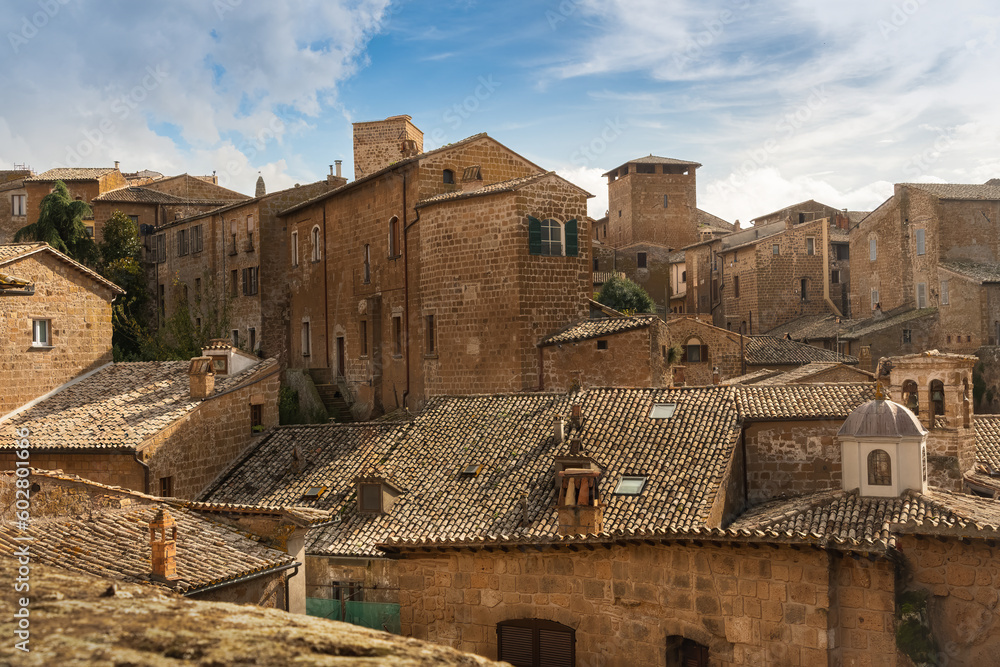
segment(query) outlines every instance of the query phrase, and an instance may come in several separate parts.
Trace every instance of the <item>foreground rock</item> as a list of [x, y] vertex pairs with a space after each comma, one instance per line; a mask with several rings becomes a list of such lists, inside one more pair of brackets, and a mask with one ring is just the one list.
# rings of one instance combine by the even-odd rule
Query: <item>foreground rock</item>
[[498, 665], [483, 658], [438, 645], [337, 622], [236, 604], [194, 601], [154, 587], [120, 583], [50, 567], [32, 565], [30, 576], [30, 653], [15, 649], [15, 613], [24, 594], [14, 591], [18, 562], [0, 557], [0, 581], [5, 582], [0, 593], [0, 663], [29, 666], [111, 665], [122, 667], [195, 665], [214, 667], [233, 665], [392, 665], [396, 667], [443, 665]]

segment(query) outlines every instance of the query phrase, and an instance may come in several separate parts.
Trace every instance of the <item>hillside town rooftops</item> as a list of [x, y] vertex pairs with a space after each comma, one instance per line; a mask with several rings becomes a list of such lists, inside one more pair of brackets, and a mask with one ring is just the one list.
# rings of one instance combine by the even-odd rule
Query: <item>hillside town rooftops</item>
[[24, 178], [25, 182], [70, 181], [75, 181], [96, 180], [109, 173], [119, 170], [115, 167], [87, 168], [81, 167], [76, 168], [53, 168], [41, 174]]
[[828, 362], [854, 364], [859, 362], [858, 358], [853, 356], [840, 354], [835, 351], [827, 350], [793, 340], [771, 336], [756, 335], [745, 337], [745, 352], [746, 362], [751, 365], [800, 365], [816, 362]]

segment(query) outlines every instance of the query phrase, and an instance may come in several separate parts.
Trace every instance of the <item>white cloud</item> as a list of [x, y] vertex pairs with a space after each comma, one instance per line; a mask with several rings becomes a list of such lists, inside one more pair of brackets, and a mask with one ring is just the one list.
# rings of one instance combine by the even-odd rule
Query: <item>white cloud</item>
[[598, 168], [574, 166], [561, 166], [554, 169], [563, 178], [594, 195], [594, 197], [588, 200], [588, 215], [595, 220], [604, 216], [608, 209], [608, 201], [607, 178], [601, 175], [606, 171]]

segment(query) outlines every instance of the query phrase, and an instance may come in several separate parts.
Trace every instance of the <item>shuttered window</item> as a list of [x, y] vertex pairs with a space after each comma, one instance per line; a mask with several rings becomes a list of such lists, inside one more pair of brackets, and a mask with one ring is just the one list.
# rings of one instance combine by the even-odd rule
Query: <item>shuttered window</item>
[[508, 662], [516, 667], [572, 667], [575, 663], [575, 631], [570, 627], [551, 621], [540, 619], [519, 619], [501, 622], [497, 625], [498, 641], [498, 659]]
[[566, 256], [578, 256], [578, 223], [576, 219], [570, 219], [565, 224]]

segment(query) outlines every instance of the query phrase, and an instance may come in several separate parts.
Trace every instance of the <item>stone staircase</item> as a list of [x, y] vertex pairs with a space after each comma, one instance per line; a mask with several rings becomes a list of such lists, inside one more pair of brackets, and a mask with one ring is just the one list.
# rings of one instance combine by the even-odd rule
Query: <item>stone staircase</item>
[[337, 384], [315, 384], [316, 388], [321, 400], [326, 408], [331, 420], [337, 422], [353, 422], [354, 420], [350, 410], [350, 406], [343, 396]]

